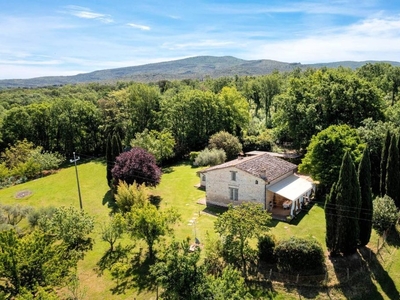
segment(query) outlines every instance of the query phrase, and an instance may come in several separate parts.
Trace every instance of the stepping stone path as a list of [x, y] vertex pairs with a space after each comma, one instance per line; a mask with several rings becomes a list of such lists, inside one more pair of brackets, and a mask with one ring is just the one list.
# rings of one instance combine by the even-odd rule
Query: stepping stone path
[[[189, 220], [188, 225], [191, 226], [195, 223], [197, 218], [195, 217], [193, 217]], [[199, 214], [195, 213], [194, 212], [194, 216], [197, 216]]]

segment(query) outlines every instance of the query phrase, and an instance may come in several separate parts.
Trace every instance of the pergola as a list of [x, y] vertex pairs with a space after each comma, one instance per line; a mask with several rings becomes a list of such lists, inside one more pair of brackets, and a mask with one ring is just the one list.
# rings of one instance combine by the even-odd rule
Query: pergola
[[290, 207], [290, 216], [294, 217], [294, 212], [295, 212], [301, 209], [304, 202], [309, 201], [310, 194], [311, 194], [315, 187], [313, 183], [305, 179], [295, 175], [292, 175], [268, 187], [268, 190], [285, 198], [290, 204], [287, 206]]

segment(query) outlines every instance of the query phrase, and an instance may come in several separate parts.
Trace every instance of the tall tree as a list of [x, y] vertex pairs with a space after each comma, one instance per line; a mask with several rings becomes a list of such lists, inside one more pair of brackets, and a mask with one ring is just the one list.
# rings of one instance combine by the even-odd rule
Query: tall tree
[[388, 154], [390, 146], [391, 138], [391, 133], [387, 130], [385, 140], [383, 146], [381, 159], [380, 170], [380, 195], [383, 196], [386, 194], [386, 170], [387, 166]]
[[121, 111], [125, 121], [126, 139], [125, 141], [127, 145], [131, 139], [134, 138], [135, 133], [142, 132], [146, 127], [150, 130], [154, 129], [157, 118], [157, 112], [159, 111], [160, 97], [159, 89], [155, 86], [151, 86], [143, 83], [133, 83], [128, 87], [111, 94], [121, 105]]
[[214, 224], [214, 228], [224, 241], [222, 250], [229, 254], [230, 260], [240, 266], [243, 275], [246, 279], [247, 277], [248, 264], [253, 260], [253, 255], [257, 255], [257, 251], [253, 250], [250, 244], [251, 239], [257, 238], [262, 234], [269, 230], [268, 225], [271, 218], [269, 214], [260, 205], [253, 203], [244, 203], [235, 207], [229, 206], [228, 210], [219, 217]]
[[337, 233], [336, 235], [337, 227], [337, 217], [336, 196], [337, 198], [336, 191], [336, 183], [334, 183], [331, 188], [330, 194], [326, 197], [325, 208], [324, 208], [326, 224], [326, 235], [325, 240], [328, 251], [332, 254], [336, 254], [337, 240]]
[[212, 299], [207, 286], [207, 280], [204, 268], [201, 264], [199, 267], [200, 253], [200, 249], [199, 248], [192, 252], [189, 249], [189, 243], [188, 240], [181, 243], [174, 242], [167, 248], [163, 256], [150, 268], [151, 273], [158, 283], [163, 289], [161, 296], [165, 299], [190, 299], [195, 300], [208, 299]]
[[134, 205], [131, 210], [127, 215], [127, 228], [131, 235], [131, 236], [145, 241], [149, 249], [148, 255], [150, 259], [154, 259], [154, 244], [164, 235], [171, 232], [171, 227], [180, 217], [174, 209], [170, 209], [162, 211], [158, 210], [156, 206], [148, 202], [143, 205]]
[[112, 187], [112, 173], [111, 171], [114, 166], [116, 157], [122, 152], [122, 144], [118, 132], [115, 132], [111, 134], [110, 133], [107, 137], [106, 154], [106, 166], [107, 170], [106, 174], [107, 180], [109, 187]]
[[[375, 121], [370, 118], [363, 120], [363, 125], [357, 129], [362, 141], [368, 145], [371, 164], [371, 187], [373, 195], [379, 196], [381, 189], [380, 187], [381, 165], [382, 151], [387, 131], [395, 131], [397, 126], [392, 122]], [[400, 121], [400, 117], [396, 118]]]
[[270, 110], [272, 103], [274, 97], [279, 94], [280, 90], [281, 81], [279, 77], [279, 73], [277, 72], [272, 73], [272, 74], [260, 77], [259, 82], [261, 99], [262, 99], [264, 103], [266, 127], [270, 126], [271, 124], [271, 119], [270, 121], [271, 115]]
[[84, 211], [83, 210], [79, 210], [71, 206], [67, 208], [63, 206], [57, 208], [50, 216], [45, 214], [41, 216], [38, 222], [39, 228], [49, 237], [56, 241], [62, 242], [61, 244], [66, 245], [70, 255], [77, 254], [79, 258], [83, 258], [84, 252], [90, 250], [93, 244], [93, 241], [90, 235], [94, 228], [94, 218]]
[[314, 180], [318, 180], [320, 183], [320, 189], [324, 192], [329, 192], [333, 183], [337, 181], [344, 153], [348, 149], [355, 162], [357, 163], [361, 157], [363, 149], [366, 146], [361, 141], [359, 136], [357, 130], [352, 128], [347, 125], [333, 125], [320, 132], [311, 139], [311, 142], [307, 148], [307, 152], [299, 167], [300, 172], [304, 172], [310, 174]]
[[169, 130], [163, 129], [161, 132], [153, 130], [150, 131], [146, 129], [141, 133], [135, 133], [135, 139], [131, 139], [130, 145], [133, 147], [140, 147], [153, 154], [159, 164], [160, 164], [167, 159], [174, 156], [174, 151], [175, 141], [172, 134]]
[[358, 171], [358, 180], [360, 185], [361, 199], [361, 205], [359, 223], [359, 241], [361, 246], [367, 245], [369, 241], [371, 236], [372, 224], [372, 211], [373, 207], [372, 204], [371, 181], [371, 165], [369, 152], [369, 148], [367, 146], [364, 150], [359, 166]]
[[250, 117], [249, 110], [249, 105], [246, 99], [235, 88], [231, 87], [224, 87], [218, 95], [219, 103], [221, 110], [219, 117], [224, 125], [224, 129], [229, 132], [239, 136], [242, 130], [247, 128], [249, 124]]
[[360, 188], [354, 164], [349, 151], [346, 151], [344, 155], [338, 181], [336, 187], [337, 223], [337, 228], [336, 232], [337, 236], [337, 250], [345, 254], [351, 254], [355, 252], [357, 248], [359, 235], [359, 226], [358, 222], [360, 213], [361, 201]]
[[399, 152], [397, 138], [396, 134], [392, 134], [389, 148], [388, 155], [386, 170], [386, 185], [385, 190], [387, 195], [393, 199], [397, 207], [400, 207], [400, 171]]

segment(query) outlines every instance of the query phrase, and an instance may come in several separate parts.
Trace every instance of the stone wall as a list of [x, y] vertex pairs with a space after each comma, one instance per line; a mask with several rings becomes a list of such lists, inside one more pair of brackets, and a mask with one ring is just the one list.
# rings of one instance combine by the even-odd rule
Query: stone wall
[[[262, 204], [265, 208], [265, 182], [261, 179], [241, 170], [237, 169], [234, 167], [226, 167], [228, 168], [216, 169], [206, 173], [206, 197], [207, 203], [223, 206], [226, 206], [231, 203], [237, 205], [243, 202], [254, 202]], [[229, 188], [238, 188], [238, 201], [230, 200], [230, 192]], [[231, 180], [231, 172], [236, 172], [236, 180]]]

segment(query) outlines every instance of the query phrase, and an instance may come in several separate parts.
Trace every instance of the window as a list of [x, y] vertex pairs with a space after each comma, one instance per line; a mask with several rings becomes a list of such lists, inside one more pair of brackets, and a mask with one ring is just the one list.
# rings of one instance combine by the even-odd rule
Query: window
[[236, 173], [238, 172], [232, 171], [231, 172], [231, 179], [232, 181], [236, 181]]
[[229, 188], [230, 196], [230, 200], [232, 200], [237, 201], [238, 199], [238, 188]]
[[206, 181], [206, 176], [204, 175], [202, 175], [202, 181]]
[[255, 184], [258, 184], [258, 180], [255, 180]]

